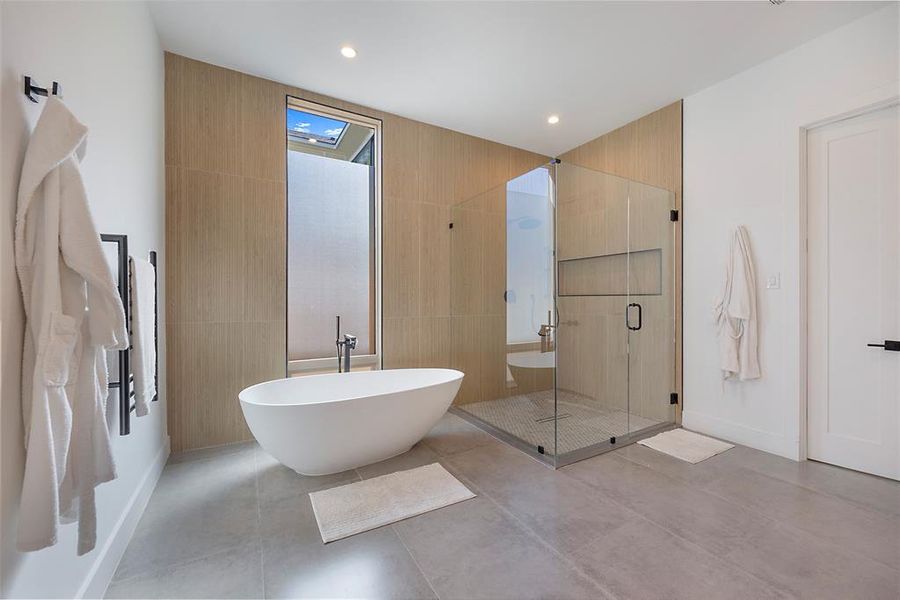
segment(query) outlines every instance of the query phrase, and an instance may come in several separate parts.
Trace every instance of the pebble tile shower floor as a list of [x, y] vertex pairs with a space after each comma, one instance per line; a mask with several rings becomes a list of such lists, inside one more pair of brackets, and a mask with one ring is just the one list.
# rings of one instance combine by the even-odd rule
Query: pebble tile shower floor
[[[253, 443], [175, 455], [166, 468], [107, 593], [107, 598], [500, 598], [667, 599], [856, 598], [897, 600], [900, 582], [900, 484], [814, 462], [797, 463], [740, 446], [694, 466], [636, 444], [554, 471], [453, 415], [446, 415], [425, 439], [406, 454], [381, 463], [326, 477], [303, 477], [282, 466]], [[309, 492], [433, 462], [439, 462], [477, 494], [475, 499], [323, 546], [308, 498]]]
[[620, 410], [597, 408], [586, 405], [586, 397], [562, 389], [557, 392], [558, 418], [554, 432], [554, 391], [547, 390], [492, 400], [463, 404], [460, 408], [484, 422], [512, 435], [534, 446], [543, 446], [552, 452], [555, 438], [557, 454], [563, 454], [608, 441], [612, 437], [617, 437], [661, 424], [659, 422]]

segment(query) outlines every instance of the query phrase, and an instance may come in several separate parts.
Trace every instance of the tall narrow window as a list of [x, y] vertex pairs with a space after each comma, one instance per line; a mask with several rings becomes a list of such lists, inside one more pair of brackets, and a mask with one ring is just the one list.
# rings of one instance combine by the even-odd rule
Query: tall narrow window
[[358, 340], [352, 363], [353, 369], [379, 367], [380, 343], [380, 121], [289, 97], [287, 109], [287, 294], [287, 346], [289, 374], [295, 375], [336, 369], [335, 316], [341, 316], [341, 334], [353, 334]]
[[508, 182], [506, 192], [507, 240], [507, 344], [524, 344], [540, 341], [539, 332], [543, 323], [552, 323], [548, 316], [553, 307], [553, 208], [550, 173], [547, 167], [539, 167]]

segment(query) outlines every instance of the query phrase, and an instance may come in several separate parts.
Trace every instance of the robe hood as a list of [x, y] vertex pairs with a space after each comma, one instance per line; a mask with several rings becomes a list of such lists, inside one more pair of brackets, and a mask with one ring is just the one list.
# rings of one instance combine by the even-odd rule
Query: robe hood
[[18, 194], [15, 234], [17, 267], [21, 269], [29, 266], [20, 262], [26, 256], [24, 244], [24, 231], [26, 216], [37, 189], [49, 173], [74, 154], [80, 162], [85, 155], [88, 128], [73, 115], [61, 100], [51, 95], [32, 133], [32, 138], [25, 155]]

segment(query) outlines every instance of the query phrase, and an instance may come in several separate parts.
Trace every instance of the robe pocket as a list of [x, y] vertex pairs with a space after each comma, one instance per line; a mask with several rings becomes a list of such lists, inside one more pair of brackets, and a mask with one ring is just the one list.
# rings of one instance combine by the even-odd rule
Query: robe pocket
[[49, 386], [64, 386], [69, 382], [70, 369], [73, 359], [75, 346], [77, 339], [77, 325], [75, 319], [64, 314], [55, 312], [50, 314], [49, 334], [44, 354], [43, 371], [45, 384]]

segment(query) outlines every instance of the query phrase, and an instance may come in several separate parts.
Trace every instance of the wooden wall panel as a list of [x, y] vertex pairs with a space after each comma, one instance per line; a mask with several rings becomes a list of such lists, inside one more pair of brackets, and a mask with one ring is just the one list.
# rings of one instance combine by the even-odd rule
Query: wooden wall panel
[[[480, 323], [474, 316], [461, 331], [452, 326], [450, 315], [450, 207], [546, 162], [546, 157], [167, 53], [166, 58], [166, 222], [169, 402], [169, 428], [173, 452], [250, 439], [236, 396], [240, 389], [257, 382], [285, 375], [285, 97], [290, 95], [383, 120], [384, 288], [384, 355], [386, 368], [448, 366], [458, 359], [450, 349], [453, 335], [500, 327], [497, 318]], [[467, 380], [473, 379], [482, 352], [467, 370]]]
[[[398, 117], [389, 119], [390, 127], [385, 127], [382, 132], [383, 164], [383, 196], [386, 202], [392, 200], [419, 201], [419, 164], [418, 149], [420, 134], [420, 129], [427, 127], [417, 122]], [[411, 149], [416, 149], [416, 156], [411, 155]]]
[[[282, 87], [249, 75], [241, 75], [240, 82], [241, 109], [240, 114], [240, 142], [242, 150], [240, 165], [240, 172], [244, 177], [281, 182], [286, 181], [286, 155], [284, 143], [285, 103], [285, 92]], [[278, 144], [272, 142], [279, 140]]]
[[450, 233], [449, 224], [451, 220], [451, 211], [449, 207], [426, 203], [420, 203], [418, 253], [420, 258], [419, 265], [419, 282], [421, 287], [420, 306], [421, 316], [448, 317], [450, 313]]
[[172, 90], [174, 96], [171, 104], [179, 115], [180, 127], [174, 131], [173, 149], [177, 149], [170, 164], [189, 169], [238, 175], [241, 171], [243, 151], [240, 123], [241, 107], [241, 74], [188, 59], [179, 59], [176, 66], [182, 71], [177, 79], [179, 85]]
[[242, 322], [187, 323], [168, 323], [167, 325], [168, 347], [178, 359], [168, 359], [167, 366], [170, 384], [176, 392], [172, 395], [168, 411], [170, 437], [177, 450], [218, 445], [251, 438], [238, 405], [237, 395], [243, 386], [244, 335]]
[[242, 199], [242, 270], [240, 274], [244, 301], [243, 320], [247, 322], [262, 321], [281, 321], [285, 320], [286, 282], [284, 274], [286, 255], [286, 238], [284, 192], [284, 182], [243, 178]]
[[[562, 161], [626, 178], [674, 192], [676, 209], [681, 210], [682, 202], [682, 102], [678, 101], [570, 151], [560, 157]], [[682, 385], [682, 308], [681, 304], [682, 256], [682, 219], [675, 227], [675, 312], [676, 316], [675, 351], [675, 388], [683, 402]], [[578, 247], [578, 239], [589, 240], [586, 236], [567, 236], [574, 255], [587, 249]], [[647, 377], [662, 366], [651, 362], [641, 366]], [[681, 402], [676, 408], [676, 421], [681, 422]], [[581, 218], [572, 217], [572, 226], [576, 227]], [[666, 324], [658, 324], [652, 331], [662, 330]], [[566, 216], [560, 216], [561, 226], [565, 226]], [[576, 377], [578, 373], [572, 372], [571, 376]], [[647, 409], [648, 416], [652, 413]]]
[[394, 199], [384, 203], [382, 224], [384, 228], [383, 243], [383, 313], [385, 318], [396, 318], [416, 316], [420, 315], [422, 289], [420, 283], [420, 231], [419, 227], [420, 203], [406, 200]]
[[454, 226], [450, 234], [451, 364], [467, 374], [455, 401], [457, 405], [500, 398], [507, 396], [506, 337], [506, 305], [504, 297], [507, 283], [506, 212], [506, 180], [452, 207], [450, 216]]
[[241, 320], [244, 308], [242, 294], [234, 289], [242, 287], [242, 275], [241, 271], [244, 228], [242, 224], [241, 178], [233, 175], [167, 166], [167, 254], [175, 258], [167, 272], [167, 313], [169, 322], [235, 322]]
[[[451, 365], [467, 374], [454, 404], [458, 405], [501, 398], [513, 393], [522, 393], [526, 386], [509, 387], [507, 379], [506, 306], [505, 302], [507, 257], [506, 240], [506, 182], [549, 162], [547, 157], [516, 149], [508, 149], [493, 143], [484, 141], [467, 145], [468, 151], [459, 153], [460, 167], [469, 179], [457, 185], [464, 198], [456, 202], [449, 211], [454, 227], [450, 232], [449, 291], [451, 321], [450, 343]], [[532, 391], [537, 387], [533, 383], [526, 391]]]

